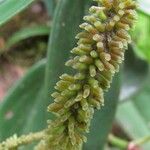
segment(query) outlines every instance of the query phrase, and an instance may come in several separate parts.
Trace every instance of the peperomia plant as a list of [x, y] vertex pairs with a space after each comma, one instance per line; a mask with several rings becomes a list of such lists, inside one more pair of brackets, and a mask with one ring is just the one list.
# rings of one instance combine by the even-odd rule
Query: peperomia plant
[[131, 40], [128, 30], [132, 27], [137, 17], [135, 9], [136, 9], [136, 2], [130, 0], [128, 1], [118, 1], [120, 0], [108, 1], [107, 0], [101, 1], [97, 0], [98, 6], [93, 6], [89, 9], [90, 15], [84, 17], [84, 19], [87, 23], [80, 24], [80, 28], [84, 30], [75, 36], [78, 39], [77, 46], [71, 51], [75, 56], [65, 63], [66, 65], [71, 67], [76, 70], [75, 75], [64, 74], [60, 77], [60, 81], [56, 83], [55, 89], [58, 90], [51, 95], [54, 97], [54, 103], [48, 106], [48, 110], [56, 115], [56, 120], [50, 122], [47, 131], [47, 135], [44, 141], [41, 142], [38, 149], [48, 149], [49, 147], [53, 149], [82, 149], [83, 142], [86, 142], [85, 132], [89, 132], [89, 128], [92, 117], [93, 119], [94, 108], [100, 109], [104, 104], [104, 91], [108, 90], [113, 76], [115, 72], [118, 72], [120, 64], [124, 58], [124, 52]]
[[14, 150], [19, 148], [19, 146], [28, 144], [33, 141], [41, 141], [33, 148], [36, 150], [79, 150], [83, 149], [83, 143], [86, 142], [86, 133], [90, 131], [90, 124], [94, 114], [94, 109], [101, 109], [101, 107], [105, 107], [104, 104], [104, 92], [108, 90], [110, 87], [114, 74], [119, 71], [119, 66], [124, 59], [124, 55], [125, 51], [128, 47], [128, 45], [131, 41], [131, 38], [128, 32], [134, 24], [135, 20], [137, 20], [137, 16], [136, 12], [137, 4], [134, 0], [93, 0], [97, 3], [89, 9], [89, 15], [83, 17], [85, 22], [78, 26], [83, 30], [77, 34], [76, 39], [78, 39], [77, 46], [70, 51], [74, 55], [66, 62], [66, 66], [70, 66], [74, 69], [73, 74], [68, 74], [66, 73], [60, 76], [60, 81], [57, 82], [55, 87], [56, 91], [52, 95], [54, 102], [48, 106], [48, 112], [55, 114], [55, 119], [48, 121], [48, 127], [42, 131], [35, 133], [18, 137], [15, 135], [7, 139], [0, 144], [0, 150], [14, 149]]

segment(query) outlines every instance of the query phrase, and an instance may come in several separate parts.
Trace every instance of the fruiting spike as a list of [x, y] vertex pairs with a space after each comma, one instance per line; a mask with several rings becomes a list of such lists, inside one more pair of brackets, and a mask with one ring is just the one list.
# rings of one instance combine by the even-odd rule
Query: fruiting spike
[[[76, 73], [75, 75], [64, 74], [60, 77], [60, 81], [56, 85], [56, 91], [52, 95], [56, 101], [48, 106], [48, 110], [57, 115], [56, 116], [56, 120], [54, 120], [49, 124], [45, 138], [39, 145], [44, 145], [43, 150], [45, 148], [53, 150], [82, 150], [82, 145], [86, 140], [84, 133], [89, 131], [90, 124], [95, 108], [100, 109], [104, 104], [104, 91], [110, 87], [114, 73], [119, 71], [119, 65], [124, 59], [124, 53], [128, 43], [132, 41], [128, 32], [128, 31], [132, 26], [137, 18], [136, 12], [135, 10], [136, 6], [136, 2], [132, 0], [95, 0], [99, 6], [92, 6], [89, 10], [89, 15], [84, 17], [85, 23], [83, 23], [79, 26], [83, 31], [77, 34], [76, 38], [78, 39], [77, 46], [71, 52], [76, 55], [65, 64], [68, 66], [70, 66], [75, 69]], [[62, 129], [63, 126], [63, 130], [60, 132], [56, 132], [53, 128]]]

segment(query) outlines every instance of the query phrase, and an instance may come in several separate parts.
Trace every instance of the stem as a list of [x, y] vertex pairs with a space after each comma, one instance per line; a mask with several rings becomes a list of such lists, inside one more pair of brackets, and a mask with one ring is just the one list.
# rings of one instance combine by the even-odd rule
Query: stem
[[45, 130], [42, 131], [34, 133], [31, 133], [27, 135], [23, 135], [19, 137], [18, 138], [16, 134], [13, 136], [7, 139], [1, 143], [0, 144], [0, 150], [11, 149], [16, 148], [22, 145], [26, 145], [32, 143], [30, 142], [41, 140], [43, 137], [44, 139], [45, 134]]
[[111, 134], [110, 134], [108, 138], [108, 139], [110, 143], [111, 144], [121, 149], [126, 149], [128, 146], [128, 141], [126, 141]]
[[150, 142], [150, 135], [148, 136], [146, 136], [140, 139], [139, 139], [132, 142], [137, 145], [142, 145], [148, 142]]
[[140, 139], [133, 141], [129, 142], [120, 138], [115, 136], [111, 134], [110, 134], [108, 138], [110, 144], [112, 144], [112, 145], [117, 147], [121, 149], [126, 149], [130, 143], [132, 143], [136, 146], [140, 146], [148, 142], [150, 142], [150, 135], [148, 136], [146, 136]]

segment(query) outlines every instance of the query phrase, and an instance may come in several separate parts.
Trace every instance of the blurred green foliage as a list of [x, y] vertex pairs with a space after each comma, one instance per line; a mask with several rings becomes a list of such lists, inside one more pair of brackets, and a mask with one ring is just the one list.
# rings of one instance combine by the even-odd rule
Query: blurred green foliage
[[35, 0], [18, 0], [20, 1], [16, 0], [2, 0], [0, 3], [0, 15], [1, 13], [0, 18], [0, 25], [4, 24], [5, 23], [14, 16], [18, 13], [23, 10], [30, 4]]
[[149, 43], [150, 37], [150, 15], [143, 13], [139, 11], [138, 14], [138, 20], [135, 26], [135, 28], [132, 32], [133, 44], [135, 52], [139, 57], [149, 62], [150, 62], [150, 41]]
[[[60, 74], [64, 72], [70, 72], [73, 70], [67, 70], [64, 65], [64, 63], [70, 56], [69, 52], [75, 43], [74, 37], [78, 31], [78, 25], [82, 22], [82, 18], [85, 13], [87, 13], [87, 9], [91, 4], [91, 0], [69, 0], [61, 0], [57, 5], [57, 1], [49, 0], [45, 0], [45, 3], [48, 9], [49, 15], [53, 17], [51, 31], [51, 35], [49, 32], [49, 39], [47, 56], [47, 60], [43, 60], [34, 65], [28, 72], [13, 88], [8, 91], [8, 93], [0, 105], [0, 141], [14, 133], [21, 135], [23, 133], [27, 133], [31, 131], [37, 131], [45, 127], [46, 127], [46, 120], [53, 117], [51, 114], [47, 115], [46, 109], [47, 105], [52, 101], [49, 94], [53, 92], [53, 87], [57, 81]], [[148, 79], [150, 76], [149, 72], [150, 52], [150, 15], [146, 8], [144, 1], [142, 1], [142, 7], [138, 10], [139, 17], [135, 29], [131, 32], [133, 40], [133, 42], [130, 46], [126, 54], [126, 59], [119, 74], [116, 77], [113, 82], [111, 90], [105, 95], [106, 102], [106, 106], [100, 111], [96, 113], [92, 123], [91, 130], [89, 135], [87, 144], [83, 145], [85, 150], [95, 150], [99, 149], [102, 150], [107, 140], [108, 135], [112, 126], [117, 104], [119, 104], [117, 112], [116, 121], [130, 138], [136, 139], [146, 135], [150, 135], [150, 124], [149, 126], [150, 118], [150, 105], [149, 101], [150, 97], [150, 80]], [[15, 0], [7, 0], [6, 2], [0, 3], [0, 12], [7, 9], [8, 11], [9, 9], [7, 18], [3, 13], [0, 17], [0, 24], [5, 22], [17, 13], [24, 9], [29, 4], [34, 0], [20, 0], [19, 2]], [[15, 35], [10, 45], [21, 41], [23, 36], [26, 32], [31, 33], [27, 36], [35, 36], [41, 34], [48, 34], [48, 28], [41, 28], [38, 33], [33, 30], [19, 32], [21, 36], [17, 36]], [[120, 93], [122, 101], [118, 102], [119, 98], [119, 91], [123, 91], [126, 92], [126, 97]], [[150, 150], [150, 144], [146, 144], [143, 148], [145, 150]], [[15, 9], [11, 9], [10, 5], [13, 5]]]

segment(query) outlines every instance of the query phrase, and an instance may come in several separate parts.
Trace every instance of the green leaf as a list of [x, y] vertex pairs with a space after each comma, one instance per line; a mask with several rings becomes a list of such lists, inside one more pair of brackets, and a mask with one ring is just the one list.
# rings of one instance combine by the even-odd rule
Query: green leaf
[[49, 27], [46, 25], [38, 25], [40, 26], [27, 27], [29, 28], [24, 28], [18, 31], [11, 36], [6, 43], [6, 48], [4, 49], [9, 49], [11, 47], [15, 45], [23, 40], [33, 37], [38, 36], [42, 36], [49, 35], [50, 31], [50, 27]]
[[92, 121], [91, 128], [90, 132], [88, 136], [88, 140], [86, 144], [85, 145], [84, 150], [102, 150], [107, 141], [107, 137], [111, 129], [113, 120], [114, 120], [114, 116], [116, 111], [116, 107], [118, 102], [120, 89], [120, 74], [117, 74], [115, 77], [111, 86], [111, 88], [107, 94], [106, 92], [105, 99], [105, 106], [100, 110], [95, 112], [94, 118]]
[[132, 38], [135, 44], [134, 47], [135, 47], [134, 50], [137, 55], [141, 58], [150, 62], [150, 50], [149, 52], [150, 46], [149, 38], [150, 36], [150, 16], [148, 16], [143, 13], [140, 13], [139, 11], [138, 16], [138, 20], [136, 24], [135, 28], [132, 32]]
[[145, 83], [149, 73], [149, 66], [146, 61], [145, 61], [141, 59], [135, 55], [134, 50], [134, 46], [130, 45], [129, 44], [129, 48], [126, 52], [125, 55], [125, 59], [124, 64], [122, 70], [122, 78], [121, 76], [122, 82], [120, 98], [121, 100], [126, 99], [132, 96], [133, 95], [143, 87]]
[[44, 0], [45, 5], [47, 9], [49, 16], [53, 17], [55, 8], [56, 8], [57, 0]]
[[[63, 0], [58, 3], [58, 7], [56, 9], [54, 19], [52, 26], [51, 35], [48, 48], [48, 62], [46, 68], [46, 76], [45, 85], [47, 92], [47, 96], [48, 96], [53, 92], [54, 88], [55, 85], [58, 80], [60, 75], [69, 70], [66, 70], [65, 63], [69, 57], [70, 53], [70, 51], [75, 45], [75, 36], [79, 30], [79, 27], [78, 27], [81, 22], [82, 18], [84, 14], [84, 4], [87, 2], [83, 3], [85, 2], [78, 0], [71, 0], [73, 1], [67, 0]], [[52, 102], [52, 98], [50, 101]]]
[[[42, 60], [31, 68], [27, 74], [20, 80], [17, 83], [8, 93], [7, 95], [1, 103], [0, 106], [0, 142], [16, 133], [19, 136], [23, 134], [27, 134], [31, 132], [36, 132], [40, 130], [44, 129], [48, 126], [46, 122], [49, 115], [50, 119], [52, 116], [46, 112], [46, 109], [49, 101], [44, 99], [45, 95], [44, 94], [44, 77], [46, 61]], [[21, 150], [27, 150], [25, 149], [31, 150], [33, 149], [32, 145], [28, 145], [30, 146], [24, 146], [26, 147]]]
[[[135, 55], [134, 50], [133, 51], [134, 47], [135, 46], [129, 45], [129, 48], [127, 52], [126, 52], [124, 65], [122, 71], [122, 84], [120, 97], [121, 99], [122, 100], [117, 112], [117, 120], [128, 134], [134, 139], [135, 139], [145, 136], [143, 135], [149, 134], [149, 130], [143, 121], [143, 119], [140, 113], [137, 109], [135, 105], [136, 97], [139, 97], [139, 93], [140, 93], [145, 90], [143, 88], [147, 83], [149, 76], [149, 66], [147, 62], [141, 59]], [[140, 100], [142, 100], [141, 102], [142, 104], [143, 99]], [[145, 109], [145, 107], [142, 108]]]
[[36, 131], [40, 130], [45, 127], [46, 123], [46, 118], [45, 114], [46, 106], [47, 105], [45, 101], [43, 101], [43, 90], [44, 76], [45, 64], [45, 60], [43, 60], [31, 68], [29, 72], [19, 81], [17, 83], [8, 93], [7, 95], [1, 103], [0, 106], [0, 141], [6, 138], [7, 137], [12, 136], [15, 132], [19, 135], [23, 134], [24, 133], [28, 133], [32, 131]]
[[[124, 127], [124, 129], [132, 139], [142, 138], [143, 136], [150, 135], [150, 108], [149, 110], [150, 106], [149, 100], [150, 96], [150, 79], [148, 79], [146, 84], [143, 89], [139, 92], [133, 97], [129, 99], [125, 102], [120, 104], [120, 105], [117, 112], [117, 120], [122, 127]], [[144, 149], [142, 150], [146, 150], [150, 149], [150, 143], [148, 143], [143, 147]]]
[[3, 0], [1, 1], [0, 2], [0, 25], [1, 25], [10, 19], [18, 13], [24, 9], [35, 0]]

